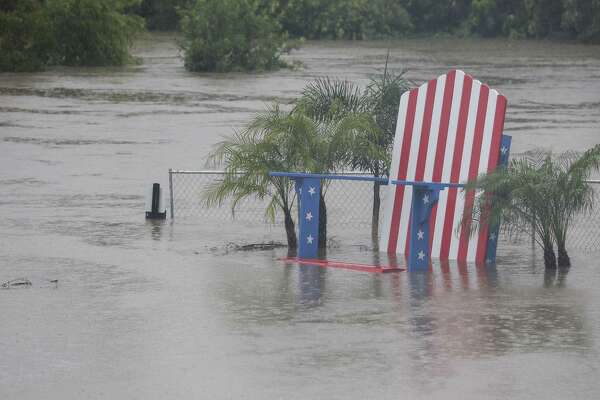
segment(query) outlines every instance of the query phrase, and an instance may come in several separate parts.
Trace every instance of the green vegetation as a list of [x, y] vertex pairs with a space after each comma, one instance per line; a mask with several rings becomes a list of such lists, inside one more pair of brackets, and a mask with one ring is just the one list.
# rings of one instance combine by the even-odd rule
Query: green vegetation
[[129, 49], [136, 34], [142, 30], [143, 22], [141, 18], [122, 14], [125, 7], [131, 4], [132, 0], [62, 0], [48, 2], [49, 18], [52, 23], [52, 34], [55, 44], [52, 60], [55, 64], [74, 66], [92, 66], [123, 65], [130, 61]]
[[[272, 197], [265, 214], [273, 221], [278, 208], [283, 213], [288, 245], [291, 253], [295, 251], [297, 244], [292, 208], [296, 198], [293, 182], [286, 178], [268, 176], [269, 171], [302, 171], [314, 173], [333, 172], [349, 164], [352, 145], [360, 141], [360, 137], [363, 133], [356, 121], [361, 119], [360, 115], [349, 116], [337, 122], [323, 123], [316, 121], [300, 111], [284, 112], [278, 105], [253, 118], [245, 129], [219, 143], [208, 159], [208, 166], [225, 166], [225, 175], [223, 180], [208, 188], [205, 194], [206, 205], [221, 205], [226, 198], [232, 199], [232, 213], [240, 200], [249, 196]], [[319, 248], [324, 249], [326, 245], [326, 209], [322, 208], [320, 219]], [[320, 193], [322, 206], [324, 206], [324, 192]]]
[[362, 39], [424, 35], [439, 35], [532, 38], [572, 38], [592, 42], [600, 41], [600, 0], [215, 0], [3, 0], [0, 4], [0, 71], [23, 71], [40, 69], [47, 65], [121, 65], [130, 61], [129, 49], [133, 40], [145, 24], [152, 30], [181, 30], [183, 34], [181, 46], [184, 51], [186, 69], [197, 71], [268, 70], [282, 66], [279, 56], [287, 47], [286, 38], [331, 39]]
[[[575, 38], [592, 41], [600, 39], [600, 0], [260, 0], [260, 10], [267, 12], [281, 24], [282, 29], [292, 37], [304, 37], [310, 39], [359, 39], [444, 33], [464, 36], [469, 35], [542, 38], [547, 37]], [[150, 29], [173, 29], [177, 27], [177, 9], [182, 9], [195, 0], [143, 0], [140, 14], [148, 18]], [[156, 22], [160, 17], [166, 22]]]
[[50, 25], [47, 15], [40, 1], [36, 0], [14, 0], [1, 3], [0, 8], [0, 71], [29, 71], [39, 69], [49, 61], [49, 49], [54, 45], [52, 41], [46, 34]]
[[283, 26], [292, 36], [302, 36], [313, 39], [329, 38], [334, 39], [354, 39], [375, 38], [385, 36], [400, 36], [444, 33], [464, 36], [469, 35], [543, 38], [550, 37], [578, 38], [584, 40], [600, 40], [600, 0], [330, 0], [326, 1], [304, 0], [271, 0]]
[[124, 14], [126, 8], [137, 2], [136, 0], [9, 0], [2, 3], [0, 7], [0, 71], [28, 71], [37, 70], [49, 65], [72, 65], [77, 66], [122, 65], [130, 61], [129, 49], [136, 34], [143, 29], [143, 20], [139, 17]]
[[268, 3], [281, 22], [282, 26], [292, 37], [305, 37], [311, 39], [359, 39], [394, 36], [400, 36], [412, 32], [414, 28], [411, 17], [401, 1], [391, 0], [264, 0], [264, 3]]
[[130, 8], [134, 12], [144, 18], [146, 22], [146, 26], [149, 30], [168, 31], [173, 31], [180, 28], [180, 12], [190, 6], [195, 0], [142, 0], [140, 4]]
[[285, 46], [286, 37], [277, 21], [267, 13], [259, 9], [259, 2], [255, 0], [197, 0], [193, 7], [186, 12], [181, 22], [182, 26], [183, 38], [181, 45], [185, 53], [185, 67], [192, 71], [213, 71], [224, 72], [238, 70], [268, 70], [280, 67], [282, 63], [278, 58]]
[[[191, 71], [268, 70], [280, 65], [279, 56], [284, 48], [287, 37], [317, 39], [360, 39], [440, 34], [463, 36], [551, 38], [576, 38], [587, 41], [600, 41], [600, 0], [389, 0], [190, 0], [194, 3], [185, 9], [186, 0], [180, 0], [181, 24], [184, 36], [182, 47], [185, 53], [186, 67]], [[165, 1], [155, 0], [160, 5]]]
[[[268, 171], [297, 171], [315, 173], [330, 173], [350, 168], [364, 168], [379, 176], [387, 174], [400, 94], [408, 88], [408, 83], [399, 75], [386, 73], [379, 77], [375, 77], [364, 91], [347, 81], [324, 79], [318, 79], [307, 86], [291, 111], [287, 113], [277, 106], [254, 118], [245, 129], [221, 142], [211, 154], [208, 163], [212, 167], [221, 166], [225, 168], [225, 178], [207, 190], [205, 200], [208, 205], [221, 205], [226, 198], [232, 199], [232, 213], [240, 200], [248, 196], [257, 196], [261, 199], [272, 194], [272, 200], [267, 209], [267, 216], [273, 220], [277, 209], [283, 213], [289, 249], [293, 252], [296, 248], [296, 237], [294, 219], [291, 212], [295, 199], [293, 183], [289, 179], [269, 176]], [[320, 195], [318, 248], [325, 249], [327, 242], [327, 211], [325, 197], [328, 182], [324, 181]], [[374, 208], [374, 237], [376, 240], [379, 214], [379, 203]], [[374, 199], [379, 200], [379, 185], [375, 185]]]
[[[600, 170], [600, 145], [597, 145], [579, 157], [569, 154], [554, 158], [551, 154], [541, 153], [534, 157], [513, 160], [508, 167], [479, 178], [467, 186], [468, 190], [476, 189], [485, 191], [486, 195], [477, 197], [473, 209], [473, 214], [467, 213], [463, 216], [463, 225], [474, 230], [482, 223], [498, 224], [502, 223], [503, 228], [511, 232], [519, 232], [524, 230], [533, 229], [536, 243], [543, 249], [546, 268], [569, 267], [570, 261], [566, 247], [567, 234], [575, 216], [580, 213], [590, 211], [594, 203], [594, 190], [586, 181], [592, 172]], [[554, 249], [555, 245], [558, 252], [558, 263]]]
[[[367, 171], [376, 176], [387, 176], [389, 172], [389, 166], [396, 126], [398, 109], [401, 95], [409, 89], [409, 83], [402, 74], [389, 73], [386, 67], [382, 75], [373, 77], [368, 85], [363, 91], [353, 83], [341, 80], [332, 80], [328, 78], [318, 79], [306, 86], [301, 97], [297, 102], [296, 109], [301, 110], [312, 118], [324, 123], [339, 121], [350, 116], [360, 114], [362, 118], [353, 118], [353, 127], [362, 133], [354, 144], [349, 147], [350, 156], [348, 167], [354, 170]], [[372, 234], [373, 243], [377, 245], [380, 207], [380, 182], [373, 183]]]

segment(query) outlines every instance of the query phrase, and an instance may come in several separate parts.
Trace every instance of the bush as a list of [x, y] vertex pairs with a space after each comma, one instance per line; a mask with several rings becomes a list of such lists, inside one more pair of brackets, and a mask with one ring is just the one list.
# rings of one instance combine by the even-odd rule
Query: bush
[[135, 37], [143, 28], [143, 21], [140, 17], [123, 14], [124, 8], [135, 1], [129, 0], [61, 0], [52, 2], [49, 6], [49, 15], [54, 27], [54, 34], [57, 44], [53, 61], [57, 64], [75, 66], [94, 66], [123, 65], [131, 60], [129, 50]]
[[178, 29], [180, 21], [179, 9], [183, 9], [189, 6], [194, 0], [142, 0], [141, 4], [133, 9], [137, 14], [143, 17], [146, 21], [146, 25], [149, 30], [169, 31]]
[[413, 27], [410, 16], [403, 5], [395, 0], [331, 0], [325, 1], [303, 0], [271, 0], [278, 4], [278, 14], [283, 26], [292, 36], [313, 39], [361, 39], [385, 36], [398, 36], [411, 31]]
[[565, 7], [561, 22], [562, 28], [570, 32], [575, 36], [585, 41], [594, 42], [600, 42], [600, 0], [564, 0]]
[[30, 71], [40, 69], [47, 65], [95, 66], [122, 65], [130, 61], [129, 49], [136, 34], [143, 30], [143, 21], [140, 17], [123, 14], [125, 9], [138, 1], [135, 0], [7, 0], [0, 7], [0, 71]]
[[259, 1], [253, 0], [198, 0], [191, 8], [185, 11], [181, 23], [183, 35], [181, 46], [185, 54], [185, 68], [191, 71], [216, 71], [221, 72], [241, 70], [268, 70], [277, 68], [283, 65], [279, 58], [286, 42], [286, 37], [277, 21], [260, 7]]
[[48, 62], [53, 44], [48, 32], [50, 25], [41, 0], [10, 0], [2, 3], [0, 7], [0, 71], [15, 71], [19, 72], [39, 70]]

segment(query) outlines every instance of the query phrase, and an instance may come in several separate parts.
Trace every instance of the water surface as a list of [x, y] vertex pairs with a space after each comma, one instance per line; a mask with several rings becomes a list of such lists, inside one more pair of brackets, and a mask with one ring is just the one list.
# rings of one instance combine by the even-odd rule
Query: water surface
[[[417, 83], [458, 67], [495, 86], [509, 98], [506, 132], [512, 134], [515, 153], [542, 146], [555, 150], [583, 150], [600, 141], [600, 47], [566, 43], [489, 40], [409, 40], [393, 42], [310, 42], [291, 56], [305, 64], [302, 69], [264, 74], [193, 74], [185, 71], [171, 35], [152, 35], [135, 49], [144, 62], [137, 67], [80, 69], [58, 68], [35, 74], [0, 74], [0, 282], [27, 276], [33, 286], [0, 291], [0, 399], [164, 399], [169, 398], [244, 399], [369, 398], [462, 399], [599, 398], [600, 271], [596, 254], [572, 252], [574, 268], [568, 273], [544, 273], [541, 257], [528, 243], [501, 243], [497, 267], [435, 263], [432, 274], [372, 274], [283, 265], [279, 260], [285, 251], [233, 252], [226, 244], [284, 239], [281, 229], [257, 223], [186, 219], [154, 223], [143, 220], [143, 194], [154, 180], [166, 184], [167, 168], [200, 169], [211, 146], [275, 100], [290, 104], [310, 78], [327, 74], [366, 84], [370, 75], [382, 71], [388, 45], [392, 47], [391, 67], [408, 69], [407, 76]], [[357, 227], [332, 232], [338, 244], [328, 254], [333, 259], [373, 262], [373, 254], [360, 244], [368, 242], [368, 229]]]

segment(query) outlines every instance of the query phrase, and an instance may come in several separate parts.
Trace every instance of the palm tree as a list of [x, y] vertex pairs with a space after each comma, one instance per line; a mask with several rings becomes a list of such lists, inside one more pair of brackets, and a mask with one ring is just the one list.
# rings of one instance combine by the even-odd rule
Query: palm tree
[[[243, 131], [237, 133], [218, 144], [208, 158], [207, 164], [212, 167], [224, 165], [225, 173], [223, 180], [212, 185], [205, 191], [204, 198], [207, 205], [221, 205], [226, 198], [232, 198], [232, 213], [240, 200], [253, 195], [263, 198], [272, 196], [265, 213], [273, 221], [278, 208], [283, 212], [288, 246], [291, 252], [295, 251], [297, 244], [292, 208], [296, 198], [293, 182], [287, 178], [269, 176], [269, 171], [293, 171], [315, 173], [327, 173], [334, 172], [349, 162], [349, 147], [358, 141], [361, 131], [358, 122], [361, 116], [349, 116], [337, 122], [325, 123], [314, 120], [299, 110], [288, 112], [283, 111], [276, 105], [253, 119]], [[326, 245], [326, 208], [322, 191], [321, 195], [319, 245], [322, 250]], [[372, 149], [373, 154], [377, 157], [377, 149]]]
[[[478, 190], [479, 192], [474, 201], [472, 214], [467, 211], [472, 207], [466, 207], [461, 226], [474, 232], [483, 224], [496, 225], [502, 223], [503, 229], [511, 234], [532, 229], [536, 243], [543, 249], [546, 268], [567, 267], [571, 265], [566, 247], [567, 234], [575, 215], [592, 209], [594, 201], [593, 189], [586, 181], [592, 172], [600, 170], [600, 145], [597, 145], [578, 158], [564, 156], [554, 159], [550, 153], [537, 152], [528, 157], [512, 161], [507, 168], [501, 168], [494, 172], [480, 177], [466, 186], [464, 190]], [[554, 250], [555, 243], [558, 250], [558, 263]]]
[[[388, 73], [387, 60], [383, 75], [374, 77], [364, 91], [350, 81], [327, 78], [319, 78], [307, 85], [296, 105], [296, 110], [301, 110], [312, 118], [323, 123], [332, 123], [351, 116], [354, 122], [354, 127], [358, 135], [354, 145], [350, 147], [351, 156], [349, 164], [350, 168], [369, 172], [378, 177], [388, 175], [389, 169], [391, 150], [395, 133], [400, 96], [409, 89], [409, 83], [403, 76], [404, 72], [398, 74]], [[372, 236], [374, 244], [377, 244], [380, 204], [380, 189], [381, 183], [374, 181], [373, 192]], [[377, 152], [372, 150], [378, 148]]]
[[221, 205], [226, 198], [232, 198], [232, 214], [240, 200], [254, 195], [262, 199], [269, 195], [271, 199], [266, 210], [267, 217], [274, 221], [277, 208], [284, 213], [284, 222], [289, 252], [294, 253], [297, 247], [297, 240], [292, 212], [292, 208], [295, 201], [295, 193], [292, 181], [288, 178], [268, 176], [270, 171], [290, 171], [295, 169], [303, 156], [301, 150], [307, 146], [303, 142], [307, 137], [299, 132], [305, 131], [301, 121], [291, 118], [280, 110], [278, 105], [256, 116], [244, 130], [238, 132], [219, 143], [209, 155], [206, 165], [213, 166], [224, 166], [225, 172], [223, 179], [210, 186], [203, 195], [207, 206]]
[[[392, 149], [395, 135], [400, 99], [401, 95], [410, 89], [410, 84], [404, 77], [404, 71], [398, 74], [387, 72], [387, 60], [383, 75], [372, 78], [365, 92], [370, 112], [374, 119], [376, 127], [380, 130], [378, 135], [372, 134], [367, 137], [375, 140], [375, 144], [384, 152], [385, 157], [377, 159], [363, 153], [360, 148], [354, 150], [353, 167], [359, 169], [371, 172], [374, 176], [389, 176]], [[373, 187], [372, 232], [373, 245], [378, 245], [378, 231], [381, 199], [380, 194], [381, 182], [374, 182]]]
[[558, 267], [567, 267], [571, 265], [566, 246], [568, 229], [578, 213], [591, 211], [594, 203], [594, 190], [586, 181], [590, 176], [592, 172], [600, 170], [600, 145], [596, 145], [578, 157], [573, 153], [566, 153], [553, 164], [553, 174], [554, 192], [552, 198], [551, 228], [557, 245], [558, 261]]
[[465, 190], [478, 190], [486, 193], [479, 192], [475, 197], [471, 213], [467, 212], [472, 208], [466, 205], [462, 223], [463, 229], [470, 229], [473, 234], [483, 223], [495, 227], [502, 222], [503, 229], [512, 235], [532, 228], [535, 242], [543, 249], [546, 268], [556, 268], [556, 258], [553, 248], [554, 241], [552, 235], [550, 224], [550, 213], [547, 201], [549, 188], [545, 183], [545, 172], [531, 159], [524, 158], [517, 160], [513, 160], [507, 168], [500, 168], [494, 172], [480, 177], [466, 186]]

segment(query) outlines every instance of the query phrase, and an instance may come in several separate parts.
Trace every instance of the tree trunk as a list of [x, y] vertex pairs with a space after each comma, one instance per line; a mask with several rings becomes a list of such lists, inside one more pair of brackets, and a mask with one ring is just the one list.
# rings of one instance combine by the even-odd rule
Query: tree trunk
[[291, 215], [291, 211], [288, 209], [284, 209], [284, 223], [286, 232], [288, 248], [288, 256], [295, 256], [297, 252], [297, 238], [296, 234], [295, 225]]
[[558, 267], [562, 267], [566, 268], [571, 266], [570, 258], [566, 249], [565, 243], [561, 243], [557, 245], [558, 261]]
[[372, 222], [372, 232], [371, 232], [374, 251], [378, 251], [378, 233], [380, 210], [380, 204], [381, 200], [380, 195], [380, 182], [374, 182], [373, 189], [373, 199]]
[[325, 200], [323, 195], [321, 191], [319, 202], [319, 226], [318, 249], [325, 249], [327, 245], [327, 214]]
[[544, 257], [545, 267], [548, 269], [556, 269], [557, 267], [557, 262], [555, 254], [553, 248], [552, 244], [545, 244], [544, 247]]

